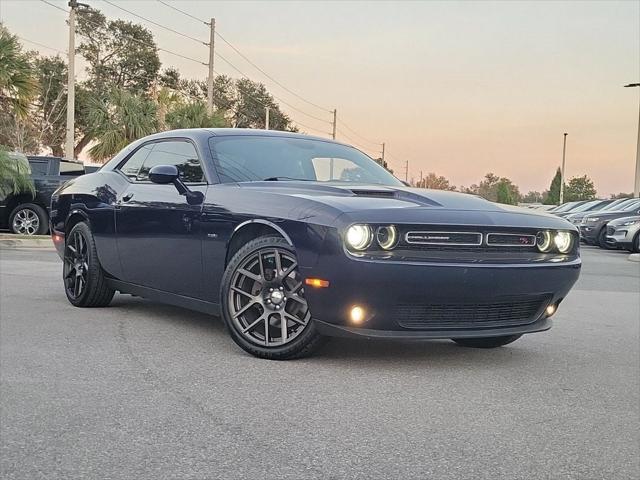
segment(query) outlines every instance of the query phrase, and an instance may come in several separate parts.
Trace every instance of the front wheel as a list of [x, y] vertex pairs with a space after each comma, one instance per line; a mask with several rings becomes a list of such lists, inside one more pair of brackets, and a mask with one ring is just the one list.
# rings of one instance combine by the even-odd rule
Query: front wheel
[[304, 294], [304, 285], [298, 270], [298, 265], [295, 252], [285, 239], [278, 237], [260, 237], [249, 242], [234, 255], [227, 267], [222, 281], [221, 300], [223, 318], [233, 340], [243, 349], [254, 356], [267, 359], [282, 360], [297, 358], [309, 355], [321, 342], [322, 337], [318, 334], [312, 319]]
[[63, 277], [65, 292], [69, 302], [78, 307], [103, 307], [109, 305], [116, 291], [108, 285], [99, 261], [93, 236], [87, 223], [81, 222], [73, 227], [67, 236], [65, 243]]
[[510, 335], [508, 336], [487, 337], [477, 338], [457, 338], [451, 339], [456, 343], [462, 346], [474, 348], [495, 348], [509, 344], [515, 341], [521, 337], [521, 335]]

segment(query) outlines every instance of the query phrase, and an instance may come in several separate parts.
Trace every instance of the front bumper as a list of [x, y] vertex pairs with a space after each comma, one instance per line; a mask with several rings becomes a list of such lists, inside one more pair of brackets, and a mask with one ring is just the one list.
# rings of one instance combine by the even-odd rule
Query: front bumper
[[[581, 265], [580, 257], [558, 264], [460, 264], [410, 263], [360, 260], [345, 256], [322, 257], [314, 268], [301, 268], [302, 276], [330, 280], [329, 288], [306, 288], [305, 294], [319, 329], [324, 334], [342, 336], [362, 336], [376, 338], [397, 338], [430, 339], [497, 336], [530, 333], [550, 329], [551, 321], [545, 314], [546, 306], [560, 304], [579, 276]], [[366, 311], [365, 321], [355, 326], [350, 320], [350, 310], [356, 304]]]
[[581, 224], [579, 227], [580, 239], [586, 243], [591, 244], [595, 244], [597, 241], [598, 235], [602, 226], [597, 224]]
[[636, 231], [633, 231], [626, 227], [621, 227], [611, 232], [607, 231], [607, 242], [613, 245], [623, 248], [628, 248], [632, 246], [634, 238]]

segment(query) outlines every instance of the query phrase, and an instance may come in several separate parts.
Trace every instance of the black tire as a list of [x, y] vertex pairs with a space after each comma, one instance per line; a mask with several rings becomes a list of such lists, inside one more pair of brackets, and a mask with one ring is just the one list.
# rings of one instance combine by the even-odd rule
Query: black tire
[[63, 277], [63, 283], [66, 295], [70, 303], [77, 307], [105, 307], [109, 305], [115, 293], [114, 289], [109, 286], [99, 261], [92, 233], [87, 223], [81, 222], [73, 227], [66, 237], [65, 242]]
[[43, 235], [47, 233], [48, 229], [48, 215], [45, 209], [36, 204], [30, 203], [23, 203], [14, 208], [9, 217], [9, 227], [13, 233], [24, 235]]
[[495, 348], [509, 344], [515, 341], [521, 337], [521, 335], [510, 335], [508, 336], [489, 337], [477, 338], [465, 338], [451, 339], [456, 343], [464, 347], [479, 348]]
[[636, 234], [631, 247], [629, 250], [633, 253], [640, 253], [640, 232], [636, 233]]
[[[282, 237], [260, 237], [250, 241], [235, 254], [227, 266], [222, 280], [221, 295], [222, 315], [226, 327], [235, 343], [247, 352], [256, 357], [273, 360], [286, 360], [300, 358], [310, 355], [323, 341], [323, 337], [318, 333], [303, 296], [303, 287], [290, 291], [288, 289], [292, 279], [289, 275], [279, 283], [285, 286], [284, 295], [294, 296], [304, 302], [304, 315], [306, 319], [304, 325], [298, 325], [287, 319], [284, 315], [291, 302], [291, 298], [284, 297], [284, 303], [278, 306], [281, 310], [275, 311], [273, 302], [267, 305], [271, 300], [262, 300], [269, 296], [268, 285], [278, 286], [279, 275], [273, 275], [278, 269], [270, 270], [261, 263], [259, 271], [264, 273], [264, 277], [260, 276], [262, 281], [253, 280], [240, 273], [249, 261], [257, 256], [258, 262], [265, 262], [263, 258], [275, 251], [282, 254], [279, 261], [281, 265], [284, 259], [294, 259], [297, 263], [295, 251]], [[245, 318], [248, 314], [238, 314], [249, 303], [255, 305], [254, 317], [250, 321], [256, 325], [257, 333], [242, 331], [241, 322], [250, 323]], [[244, 294], [250, 299], [243, 305], [235, 305], [238, 300], [238, 286], [233, 284], [240, 280], [248, 280], [252, 286]], [[281, 344], [268, 345], [271, 338], [270, 332], [277, 332], [283, 326], [285, 334], [280, 334]], [[294, 265], [290, 274], [296, 277], [293, 283], [300, 284], [298, 269]], [[259, 334], [265, 338], [264, 345], [259, 344]], [[292, 340], [287, 340], [289, 332], [290, 328]], [[272, 321], [283, 322], [278, 324], [272, 325]], [[271, 271], [272, 279], [266, 278]], [[282, 344], [282, 336], [287, 343]], [[254, 307], [250, 307], [249, 311], [253, 311]], [[266, 333], [260, 334], [260, 329]], [[261, 299], [259, 304], [256, 299]]]
[[597, 238], [597, 245], [601, 248], [609, 250], [612, 250], [616, 248], [616, 247], [610, 244], [606, 241], [606, 224], [600, 231]]

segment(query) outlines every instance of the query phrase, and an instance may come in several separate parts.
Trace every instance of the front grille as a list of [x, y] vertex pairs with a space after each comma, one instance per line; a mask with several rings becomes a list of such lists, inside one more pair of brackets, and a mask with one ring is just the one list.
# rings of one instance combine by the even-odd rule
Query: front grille
[[531, 247], [536, 245], [536, 236], [533, 235], [502, 233], [488, 233], [486, 240], [487, 245], [496, 246], [508, 246]]
[[487, 328], [498, 328], [528, 324], [536, 321], [542, 311], [549, 303], [549, 296], [519, 296], [489, 303], [432, 303], [428, 304], [402, 303], [397, 304], [394, 309], [395, 318], [400, 326], [409, 329], [432, 330]]
[[442, 246], [446, 245], [465, 246], [479, 246], [482, 242], [482, 234], [475, 232], [463, 232], [441, 231], [408, 231], [405, 236], [406, 242], [410, 244], [429, 245], [438, 245]]

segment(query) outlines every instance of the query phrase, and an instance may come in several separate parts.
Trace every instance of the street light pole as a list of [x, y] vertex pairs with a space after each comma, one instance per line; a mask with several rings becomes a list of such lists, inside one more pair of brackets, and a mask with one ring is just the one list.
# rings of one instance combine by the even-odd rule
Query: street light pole
[[[640, 101], [639, 104], [639, 111], [638, 130], [638, 134], [636, 150], [636, 164], [635, 173], [634, 188], [634, 192], [633, 196], [636, 198], [640, 197]], [[640, 87], [640, 83], [626, 84], [625, 87]]]
[[566, 146], [566, 142], [568, 133], [564, 133], [563, 148], [562, 160], [561, 177], [560, 192], [559, 199], [559, 203], [561, 206], [564, 202], [564, 195], [565, 173], [565, 168]]

